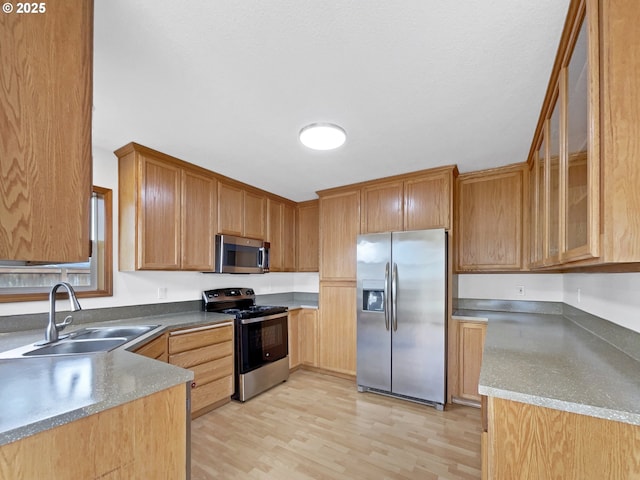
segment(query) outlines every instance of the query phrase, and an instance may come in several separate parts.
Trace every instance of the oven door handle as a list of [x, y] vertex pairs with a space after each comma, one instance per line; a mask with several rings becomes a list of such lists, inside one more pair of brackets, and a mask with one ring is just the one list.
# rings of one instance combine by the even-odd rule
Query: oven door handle
[[287, 312], [283, 312], [285, 313], [281, 313], [265, 316], [247, 319], [241, 319], [240, 322], [243, 325], [251, 324], [279, 318], [287, 318], [288, 316]]

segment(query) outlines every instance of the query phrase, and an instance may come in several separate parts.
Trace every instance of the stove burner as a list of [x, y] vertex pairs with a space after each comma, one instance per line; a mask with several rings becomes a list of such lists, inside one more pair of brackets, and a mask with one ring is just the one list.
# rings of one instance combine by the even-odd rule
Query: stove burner
[[223, 313], [233, 315], [238, 319], [246, 319], [272, 315], [287, 312], [287, 307], [277, 306], [273, 306], [255, 305], [255, 294], [252, 289], [240, 288], [231, 288], [229, 289], [220, 289], [205, 291], [203, 293], [203, 310], [206, 311]]

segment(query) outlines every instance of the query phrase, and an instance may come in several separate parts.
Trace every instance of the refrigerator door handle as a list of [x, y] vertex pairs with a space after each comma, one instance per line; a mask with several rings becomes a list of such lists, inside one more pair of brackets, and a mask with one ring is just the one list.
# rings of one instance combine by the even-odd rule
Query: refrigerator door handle
[[385, 268], [384, 292], [384, 308], [385, 328], [388, 332], [390, 327], [389, 320], [389, 312], [390, 308], [389, 301], [389, 275], [390, 265], [387, 261]]
[[397, 331], [398, 326], [397, 311], [397, 281], [398, 283], [397, 274], [397, 265], [395, 262], [393, 265], [391, 285], [392, 307], [392, 317], [393, 331]]

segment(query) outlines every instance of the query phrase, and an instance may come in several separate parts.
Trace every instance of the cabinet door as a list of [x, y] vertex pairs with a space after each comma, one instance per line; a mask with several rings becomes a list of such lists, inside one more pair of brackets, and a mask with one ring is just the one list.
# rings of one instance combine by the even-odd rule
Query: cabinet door
[[356, 287], [352, 282], [336, 282], [331, 284], [321, 283], [319, 297], [319, 366], [321, 368], [348, 375], [356, 375]]
[[[595, 49], [597, 54], [597, 42], [593, 42], [590, 49], [587, 27], [589, 21], [585, 17], [574, 31], [575, 44], [565, 68], [566, 110], [566, 134], [567, 158], [565, 168], [565, 208], [564, 213], [565, 235], [561, 259], [565, 262], [596, 257], [599, 253], [599, 164], [600, 166], [598, 132], [596, 126], [590, 126], [589, 115], [597, 122], [598, 98], [597, 66], [590, 65], [590, 52]], [[592, 57], [597, 62], [598, 56]]]
[[524, 167], [506, 167], [502, 169], [495, 169], [485, 173], [462, 175], [458, 178], [457, 229], [457, 271], [499, 271], [520, 270], [522, 266], [522, 243], [523, 185]]
[[562, 152], [561, 148], [560, 129], [560, 107], [561, 99], [558, 98], [552, 111], [548, 121], [547, 140], [547, 159], [545, 165], [547, 169], [545, 173], [547, 186], [547, 198], [548, 204], [547, 217], [548, 249], [545, 262], [547, 264], [558, 264], [560, 255], [561, 224], [560, 220], [561, 202], [561, 164], [560, 166]]
[[449, 230], [451, 226], [451, 206], [452, 172], [445, 172], [437, 174], [404, 181], [404, 195], [405, 199], [404, 218], [404, 230], [415, 230], [437, 228], [443, 228]]
[[283, 271], [295, 271], [296, 267], [295, 263], [296, 259], [295, 250], [296, 246], [295, 237], [295, 206], [288, 204], [284, 204], [283, 207], [282, 242], [283, 265]]
[[244, 200], [243, 189], [223, 183], [218, 183], [218, 233], [234, 235], [239, 236], [243, 236], [244, 204]]
[[92, 182], [91, 124], [92, 118], [93, 1], [70, 0], [63, 2], [49, 2], [45, 14], [0, 14], [0, 42], [2, 53], [2, 81], [0, 85], [0, 176], [2, 180], [0, 195], [0, 258], [6, 260], [71, 262], [86, 261], [89, 256], [90, 232], [90, 205]]
[[264, 240], [266, 235], [266, 205], [267, 201], [265, 196], [244, 190], [244, 201], [243, 226], [242, 235], [250, 238], [254, 238]]
[[182, 174], [181, 233], [181, 264], [182, 270], [211, 271], [214, 267], [214, 248], [216, 205], [216, 182], [213, 177], [205, 176], [189, 170], [183, 170]]
[[364, 233], [372, 233], [398, 231], [403, 231], [403, 186], [402, 182], [392, 182], [369, 186], [362, 189], [362, 220], [361, 231]]
[[306, 272], [317, 272], [319, 268], [319, 205], [318, 201], [313, 201], [298, 205], [296, 225], [297, 233], [296, 237], [297, 243], [296, 247], [297, 261], [297, 271]]
[[459, 375], [458, 382], [459, 388], [458, 397], [462, 399], [476, 402], [480, 402], [481, 397], [478, 391], [478, 384], [482, 359], [486, 329], [486, 324], [478, 322], [468, 322], [462, 321], [457, 325], [459, 326], [458, 345], [458, 358]]
[[140, 156], [141, 182], [142, 182], [140, 204], [138, 235], [138, 269], [176, 270], [180, 268], [180, 204], [181, 172], [178, 167], [162, 161], [156, 160], [150, 157]]
[[356, 280], [356, 244], [360, 223], [360, 196], [359, 191], [348, 191], [320, 197], [320, 279], [325, 280]]
[[290, 310], [288, 317], [288, 346], [289, 368], [292, 369], [297, 367], [301, 364], [300, 355], [300, 334], [300, 317], [301, 309], [294, 310]]
[[543, 132], [542, 139], [533, 162], [533, 166], [530, 176], [530, 185], [531, 201], [530, 220], [532, 224], [530, 245], [531, 247], [531, 256], [530, 261], [533, 266], [542, 266], [546, 249], [545, 245], [546, 239], [546, 212], [545, 177], [544, 173], [545, 169], [546, 149], [545, 141]]
[[299, 316], [299, 325], [298, 329], [300, 352], [300, 360], [302, 364], [317, 367], [318, 363], [318, 309], [301, 309]]
[[282, 237], [283, 231], [283, 203], [272, 199], [268, 199], [267, 206], [268, 216], [266, 241], [270, 242], [270, 250], [269, 254], [270, 266], [270, 270], [274, 272], [283, 271], [284, 258], [283, 243]]

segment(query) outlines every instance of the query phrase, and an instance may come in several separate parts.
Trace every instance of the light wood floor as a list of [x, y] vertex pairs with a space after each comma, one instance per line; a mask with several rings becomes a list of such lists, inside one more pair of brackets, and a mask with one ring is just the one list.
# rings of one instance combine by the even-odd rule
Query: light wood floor
[[350, 479], [480, 479], [480, 411], [470, 407], [452, 406], [442, 413], [434, 408], [370, 393], [358, 393], [354, 382], [304, 370], [293, 372], [288, 381], [242, 404], [234, 401], [192, 421], [192, 479]]

